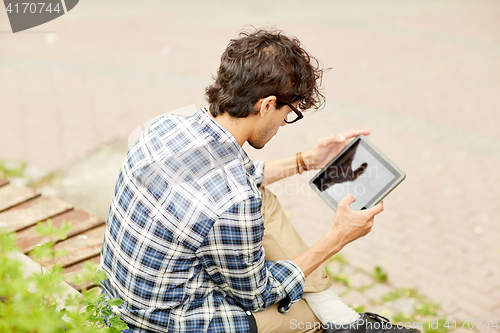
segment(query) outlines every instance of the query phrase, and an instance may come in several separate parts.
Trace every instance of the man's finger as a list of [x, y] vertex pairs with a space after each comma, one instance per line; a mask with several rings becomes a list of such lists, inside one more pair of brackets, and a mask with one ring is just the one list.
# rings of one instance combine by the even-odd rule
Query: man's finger
[[346, 137], [342, 135], [334, 135], [334, 136], [331, 141], [334, 142], [338, 143], [339, 142], [344, 142], [346, 139]]
[[328, 137], [321, 139], [324, 145], [328, 146], [329, 145], [333, 143], [337, 143], [344, 142], [346, 139], [346, 137], [342, 135], [335, 134]]
[[375, 206], [369, 209], [368, 209], [364, 211], [374, 216], [380, 213], [384, 210], [383, 201], [381, 202]]
[[366, 136], [370, 134], [370, 131], [368, 130], [353, 130], [346, 132], [340, 135], [348, 139], [351, 138], [355, 137], [361, 134]]

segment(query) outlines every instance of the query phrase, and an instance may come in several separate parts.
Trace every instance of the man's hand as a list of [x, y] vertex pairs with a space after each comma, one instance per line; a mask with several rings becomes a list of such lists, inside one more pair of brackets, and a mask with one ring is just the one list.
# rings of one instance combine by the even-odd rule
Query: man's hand
[[[365, 130], [354, 130], [338, 135], [333, 135], [319, 140], [313, 149], [305, 152], [302, 155], [306, 164], [307, 170], [322, 169], [329, 162], [355, 137], [360, 134], [369, 135], [371, 131]], [[295, 174], [298, 173], [295, 154], [293, 156], [269, 162], [265, 164], [264, 175], [261, 187], [266, 186], [274, 182]]]
[[347, 194], [337, 207], [337, 211], [332, 225], [329, 231], [330, 234], [336, 235], [336, 239], [340, 242], [341, 247], [342, 247], [359, 238], [364, 236], [370, 232], [373, 225], [374, 217], [376, 215], [383, 211], [384, 207], [382, 202], [372, 208], [360, 211], [355, 211], [350, 208], [350, 205], [357, 200], [352, 194]]
[[347, 244], [365, 235], [370, 232], [373, 225], [374, 216], [383, 211], [383, 202], [369, 209], [360, 211], [354, 211], [349, 206], [357, 199], [349, 193], [338, 205], [336, 214], [332, 226], [322, 238], [310, 248], [300, 255], [293, 259], [293, 260], [302, 270], [306, 277], [320, 265], [329, 258], [340, 251]]
[[354, 130], [338, 135], [336, 134], [325, 138], [319, 139], [317, 143], [312, 150], [303, 153], [306, 165], [308, 170], [321, 169], [337, 155], [341, 150], [347, 146], [351, 139], [361, 134], [366, 136], [370, 134], [370, 130]]

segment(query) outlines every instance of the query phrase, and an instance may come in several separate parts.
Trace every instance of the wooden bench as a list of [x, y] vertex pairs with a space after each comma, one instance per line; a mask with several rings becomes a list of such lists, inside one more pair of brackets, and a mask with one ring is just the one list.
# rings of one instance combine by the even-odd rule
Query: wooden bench
[[[105, 229], [105, 221], [82, 210], [76, 209], [70, 204], [59, 199], [43, 195], [31, 188], [10, 184], [8, 180], [0, 179], [0, 226], [10, 232], [16, 232], [16, 244], [23, 253], [27, 254], [38, 245], [46, 244], [51, 240], [46, 237], [39, 237], [34, 230], [38, 221], [46, 222], [50, 218], [54, 226], [60, 227], [63, 222], [72, 221], [72, 228], [67, 239], [57, 242], [55, 246], [56, 250], [67, 250], [66, 255], [44, 263], [44, 267], [49, 268], [59, 262], [65, 269], [66, 281], [80, 292], [84, 285], [74, 285], [70, 280], [71, 276], [78, 273], [84, 266], [86, 262], [99, 263], [100, 255]], [[88, 289], [93, 286], [87, 284]]]

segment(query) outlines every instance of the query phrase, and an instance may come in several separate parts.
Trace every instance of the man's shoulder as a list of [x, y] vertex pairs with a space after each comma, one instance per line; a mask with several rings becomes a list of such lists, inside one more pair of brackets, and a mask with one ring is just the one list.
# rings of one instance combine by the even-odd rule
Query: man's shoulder
[[129, 152], [129, 161], [128, 166], [133, 176], [161, 201], [160, 195], [166, 200], [166, 196], [181, 193], [185, 196], [196, 197], [196, 201], [205, 202], [215, 214], [220, 214], [237, 202], [243, 201], [260, 194], [253, 186], [249, 179], [243, 162], [239, 157], [231, 142], [221, 142], [205, 131], [194, 116], [181, 116], [166, 114], [156, 118], [145, 131], [136, 144]]

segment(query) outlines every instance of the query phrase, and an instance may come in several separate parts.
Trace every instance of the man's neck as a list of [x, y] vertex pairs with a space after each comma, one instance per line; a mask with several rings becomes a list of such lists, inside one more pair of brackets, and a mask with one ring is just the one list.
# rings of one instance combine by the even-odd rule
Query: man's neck
[[228, 113], [224, 113], [216, 117], [214, 117], [208, 112], [211, 117], [216, 121], [230, 133], [231, 133], [238, 143], [242, 146], [247, 141], [250, 136], [250, 131], [251, 127], [249, 125], [249, 121], [248, 117], [246, 118], [239, 118], [231, 117]]

